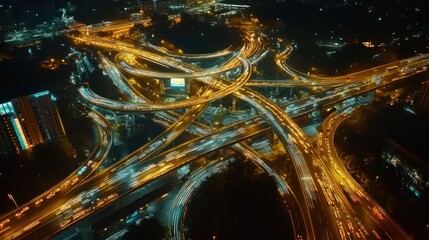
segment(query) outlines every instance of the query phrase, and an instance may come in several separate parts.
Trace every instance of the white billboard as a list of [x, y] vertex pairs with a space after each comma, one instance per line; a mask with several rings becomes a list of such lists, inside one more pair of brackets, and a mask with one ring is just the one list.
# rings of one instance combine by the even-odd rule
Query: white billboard
[[183, 78], [172, 78], [170, 79], [171, 87], [184, 87], [185, 85], [185, 79]]

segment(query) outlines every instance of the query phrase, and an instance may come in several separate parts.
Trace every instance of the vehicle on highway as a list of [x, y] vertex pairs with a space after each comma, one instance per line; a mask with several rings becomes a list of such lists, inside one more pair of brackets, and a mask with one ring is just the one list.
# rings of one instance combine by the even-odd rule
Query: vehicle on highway
[[43, 198], [40, 199], [35, 202], [35, 205], [38, 205], [42, 203], [43, 202]]
[[387, 73], [388, 72], [398, 69], [398, 66], [396, 65], [394, 66], [390, 66], [386, 68]]
[[11, 221], [9, 220], [11, 219], [7, 219], [5, 220], [0, 223], [0, 227], [2, 227]]

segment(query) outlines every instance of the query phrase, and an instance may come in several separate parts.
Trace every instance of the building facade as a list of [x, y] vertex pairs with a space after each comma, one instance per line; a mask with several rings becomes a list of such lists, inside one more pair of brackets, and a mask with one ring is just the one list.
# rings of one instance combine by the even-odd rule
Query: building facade
[[62, 121], [55, 103], [55, 99], [48, 91], [44, 91], [30, 95], [19, 97], [5, 103], [0, 103], [0, 155], [7, 155], [11, 153], [22, 153], [41, 143], [56, 142], [63, 142], [68, 143]]

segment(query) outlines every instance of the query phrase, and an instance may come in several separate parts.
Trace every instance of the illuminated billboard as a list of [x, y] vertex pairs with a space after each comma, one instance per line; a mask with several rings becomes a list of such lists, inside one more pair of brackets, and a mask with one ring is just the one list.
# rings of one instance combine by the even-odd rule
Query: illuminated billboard
[[184, 87], [185, 85], [185, 79], [183, 78], [172, 78], [170, 79], [171, 87]]

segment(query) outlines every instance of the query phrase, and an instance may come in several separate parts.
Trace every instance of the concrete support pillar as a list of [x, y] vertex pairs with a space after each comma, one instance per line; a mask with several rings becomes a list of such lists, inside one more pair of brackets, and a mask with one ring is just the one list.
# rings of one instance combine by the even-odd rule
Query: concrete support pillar
[[278, 136], [275, 134], [273, 130], [267, 132], [270, 144], [271, 149], [272, 148], [276, 146], [274, 145], [277, 145], [279, 140]]
[[250, 109], [250, 116], [254, 116], [257, 115], [257, 111], [252, 107]]
[[157, 82], [159, 86], [159, 90], [161, 94], [165, 94], [165, 85], [164, 81], [166, 80], [157, 80]]
[[232, 104], [231, 111], [234, 111], [232, 112], [236, 111], [236, 101], [237, 101], [236, 97], [233, 96], [232, 99]]
[[186, 93], [188, 96], [191, 95], [191, 80], [187, 79], [185, 81]]

